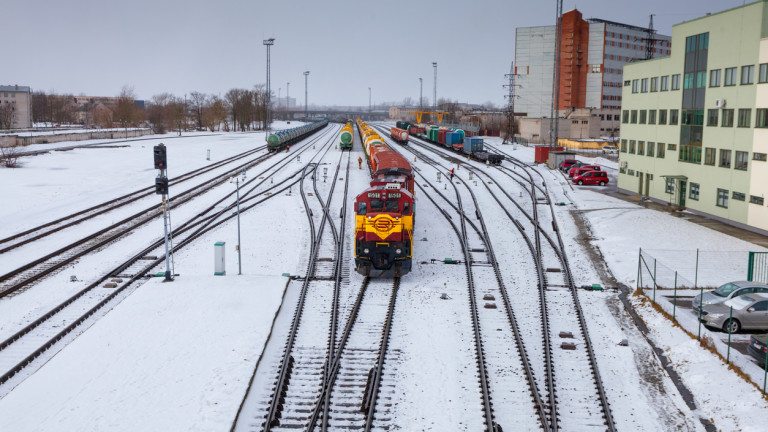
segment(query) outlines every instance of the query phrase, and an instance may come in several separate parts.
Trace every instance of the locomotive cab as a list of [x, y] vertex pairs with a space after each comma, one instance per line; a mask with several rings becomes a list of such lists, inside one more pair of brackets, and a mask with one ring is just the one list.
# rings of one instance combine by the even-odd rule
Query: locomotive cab
[[400, 276], [411, 271], [412, 256], [414, 200], [412, 194], [402, 187], [400, 183], [389, 183], [385, 185], [375, 185], [360, 194], [355, 201], [356, 220], [355, 235], [355, 262], [357, 271], [366, 276]]

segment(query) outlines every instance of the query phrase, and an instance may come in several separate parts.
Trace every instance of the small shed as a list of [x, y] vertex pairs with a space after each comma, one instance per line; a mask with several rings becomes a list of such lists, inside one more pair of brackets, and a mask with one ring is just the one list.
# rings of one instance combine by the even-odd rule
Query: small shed
[[549, 153], [549, 157], [547, 165], [551, 169], [557, 169], [560, 163], [566, 159], [574, 159], [576, 155], [575, 152], [569, 151], [555, 151]]

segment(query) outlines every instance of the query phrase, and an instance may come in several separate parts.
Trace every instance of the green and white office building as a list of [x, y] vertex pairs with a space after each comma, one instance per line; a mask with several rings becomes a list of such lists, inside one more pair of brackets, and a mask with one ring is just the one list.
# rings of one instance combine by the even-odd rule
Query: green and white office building
[[653, 200], [679, 206], [752, 230], [768, 234], [768, 160], [768, 10], [768, 0], [756, 2], [675, 25], [672, 32], [672, 51], [670, 56], [624, 66], [622, 101], [622, 116], [618, 187], [622, 192], [643, 194]]

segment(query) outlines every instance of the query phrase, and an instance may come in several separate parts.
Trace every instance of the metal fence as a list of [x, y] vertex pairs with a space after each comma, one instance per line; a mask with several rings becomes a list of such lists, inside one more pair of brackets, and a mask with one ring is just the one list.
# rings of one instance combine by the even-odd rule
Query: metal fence
[[728, 281], [742, 280], [747, 279], [751, 252], [741, 251], [679, 250], [662, 250], [640, 249], [638, 267], [638, 287], [663, 289], [711, 287], [717, 287]]
[[746, 280], [767, 283], [768, 283], [768, 252], [749, 252], [748, 275]]

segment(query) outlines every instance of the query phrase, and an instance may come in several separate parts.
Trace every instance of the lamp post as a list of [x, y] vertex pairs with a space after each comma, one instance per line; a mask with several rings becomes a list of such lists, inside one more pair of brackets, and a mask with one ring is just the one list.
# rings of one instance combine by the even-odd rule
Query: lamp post
[[237, 243], [238, 259], [238, 275], [242, 275], [241, 256], [241, 240], [240, 217], [240, 210], [239, 183], [245, 181], [246, 177], [246, 171], [244, 167], [241, 173], [231, 179], [230, 183], [234, 182], [236, 184], [237, 208], [238, 239]]
[[290, 101], [289, 94], [290, 86], [290, 82], [287, 82], [286, 100], [286, 108], [290, 108]]
[[419, 111], [423, 111], [423, 78], [421, 77], [419, 77], [420, 85], [420, 94], [419, 107]]
[[305, 77], [305, 121], [307, 120], [308, 116], [308, 76], [310, 73], [310, 71], [306, 71], [303, 73]]
[[433, 62], [432, 64], [434, 69], [434, 76], [433, 97], [433, 105], [436, 117], [437, 115], [437, 102], [436, 91], [437, 71], [437, 62]]
[[368, 87], [369, 93], [369, 114], [371, 111], [371, 87]]
[[265, 128], [267, 133], [265, 135], [265, 141], [269, 135], [270, 113], [270, 101], [271, 97], [270, 80], [270, 47], [274, 44], [275, 38], [269, 38], [271, 39], [264, 40], [263, 43], [266, 47], [267, 51], [266, 72], [266, 111]]

